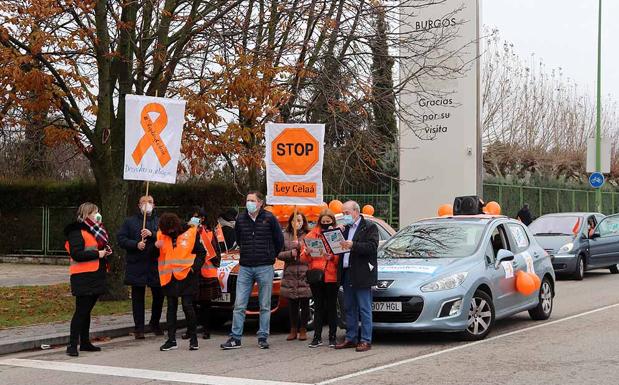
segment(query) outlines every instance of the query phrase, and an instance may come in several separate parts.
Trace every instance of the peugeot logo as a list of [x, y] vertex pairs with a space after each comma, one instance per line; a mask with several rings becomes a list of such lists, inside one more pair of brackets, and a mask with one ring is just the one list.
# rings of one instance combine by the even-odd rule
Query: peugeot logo
[[393, 284], [394, 280], [379, 280], [377, 283], [377, 289], [386, 289], [390, 287]]

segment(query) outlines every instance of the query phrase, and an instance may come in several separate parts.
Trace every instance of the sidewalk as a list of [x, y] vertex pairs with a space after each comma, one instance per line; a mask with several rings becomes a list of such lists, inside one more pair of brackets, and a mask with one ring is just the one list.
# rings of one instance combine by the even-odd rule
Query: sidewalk
[[[70, 321], [41, 324], [0, 330], [0, 355], [35, 349], [40, 349], [42, 345], [66, 345], [69, 340]], [[114, 338], [128, 335], [133, 331], [134, 325], [131, 313], [123, 315], [101, 316], [92, 318], [90, 331], [91, 333], [91, 338], [104, 337]], [[178, 322], [179, 328], [185, 327], [184, 313], [179, 305]], [[148, 321], [151, 313], [147, 310], [145, 319]], [[160, 324], [165, 331], [165, 321]], [[148, 325], [146, 325], [146, 330], [148, 333]]]
[[9, 263], [0, 263], [0, 287], [21, 286], [30, 286], [49, 285], [69, 282], [69, 277], [68, 266], [56, 265], [41, 265], [31, 264]]

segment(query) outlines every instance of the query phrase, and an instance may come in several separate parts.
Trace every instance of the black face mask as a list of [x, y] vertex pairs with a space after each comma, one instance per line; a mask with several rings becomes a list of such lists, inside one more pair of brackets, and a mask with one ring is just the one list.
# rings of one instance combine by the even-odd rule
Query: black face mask
[[333, 225], [331, 224], [320, 224], [320, 228], [324, 231], [329, 230], [329, 228]]

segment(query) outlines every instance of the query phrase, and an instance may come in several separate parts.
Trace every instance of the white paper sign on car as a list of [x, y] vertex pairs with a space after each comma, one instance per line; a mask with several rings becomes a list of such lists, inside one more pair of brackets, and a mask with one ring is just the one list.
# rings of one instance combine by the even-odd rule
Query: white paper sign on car
[[433, 274], [438, 268], [438, 266], [420, 265], [388, 265], [386, 266], [379, 266], [379, 272], [412, 272], [429, 274]]
[[219, 268], [218, 269], [218, 277], [221, 289], [223, 293], [229, 292], [227, 285], [229, 276], [231, 272], [238, 263], [238, 260], [222, 260]]
[[501, 262], [501, 266], [502, 265], [505, 272], [505, 277], [506, 279], [513, 278], [514, 276], [514, 269], [512, 263], [508, 261], [505, 261]]
[[527, 252], [526, 251], [522, 253], [522, 254], [524, 258], [528, 273], [535, 273], [534, 269], [534, 265], [532, 256]]

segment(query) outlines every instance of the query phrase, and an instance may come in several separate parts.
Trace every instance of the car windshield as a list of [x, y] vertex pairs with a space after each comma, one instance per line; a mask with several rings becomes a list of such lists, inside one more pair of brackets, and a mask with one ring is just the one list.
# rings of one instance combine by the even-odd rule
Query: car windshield
[[379, 253], [379, 258], [460, 258], [472, 255], [476, 250], [482, 236], [485, 227], [483, 223], [466, 223], [447, 222], [443, 223], [423, 223], [410, 225], [399, 232], [384, 244]]
[[542, 216], [530, 224], [529, 228], [534, 236], [555, 236], [560, 235], [571, 236], [579, 232], [581, 224], [581, 218], [577, 216]]

